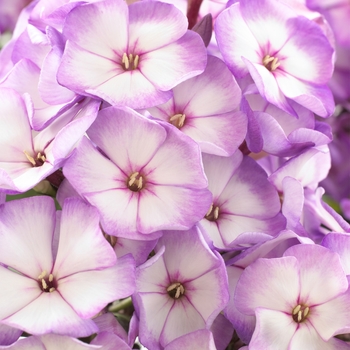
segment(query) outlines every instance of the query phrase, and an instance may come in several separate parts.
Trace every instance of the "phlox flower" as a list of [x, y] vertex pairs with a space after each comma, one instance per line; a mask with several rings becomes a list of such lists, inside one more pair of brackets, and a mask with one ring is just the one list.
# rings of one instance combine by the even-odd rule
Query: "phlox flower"
[[183, 81], [201, 73], [205, 68], [207, 57], [203, 41], [197, 33], [187, 30], [187, 19], [175, 6], [157, 1], [142, 1], [134, 3], [129, 6], [123, 0], [106, 0], [76, 7], [67, 15], [62, 34], [68, 39], [57, 76], [59, 83], [80, 94], [100, 97], [112, 105], [127, 106], [134, 108], [147, 108], [167, 101], [171, 96], [169, 90]]
[[224, 63], [219, 59], [213, 56], [208, 56], [208, 61], [206, 69], [203, 73], [184, 82], [178, 85], [172, 90], [174, 97], [164, 104], [148, 109], [152, 116], [166, 121], [172, 124], [196, 141], [200, 145], [202, 152], [224, 156], [229, 156], [238, 148], [245, 138], [247, 125], [247, 118], [243, 112], [238, 111], [238, 107], [241, 100], [241, 91], [236, 81]]
[[101, 110], [87, 133], [90, 140], [84, 137], [77, 147], [75, 152], [64, 166], [63, 171], [70, 183], [83, 198], [98, 209], [101, 215], [101, 225], [107, 234], [133, 239], [156, 239], [162, 234], [157, 231], [174, 229], [187, 230], [203, 217], [211, 201], [211, 195], [207, 188], [207, 180], [204, 174], [199, 147], [194, 141], [167, 123], [160, 124], [144, 117], [130, 109], [120, 109], [116, 107], [109, 107]]
[[294, 246], [285, 251], [283, 258], [259, 259], [245, 269], [238, 281], [234, 297], [236, 308], [245, 315], [256, 316], [256, 324], [254, 333], [249, 345], [250, 350], [261, 350], [266, 349], [272, 350], [329, 349], [348, 349], [348, 345], [332, 337], [337, 334], [348, 333], [350, 329], [349, 313], [350, 309], [350, 294], [348, 290], [348, 282], [340, 261], [339, 255], [321, 246], [304, 244]]
[[223, 249], [229, 249], [233, 247], [235, 239], [245, 232], [264, 232], [268, 234], [275, 234], [285, 228], [285, 220], [280, 214], [281, 207], [279, 198], [276, 190], [267, 179], [267, 175], [264, 171], [252, 158], [245, 156], [238, 150], [230, 157], [222, 157], [206, 154], [203, 155], [204, 170], [208, 178], [209, 188], [213, 196], [213, 201], [209, 207], [207, 212], [200, 222], [205, 229], [216, 248]]
[[316, 23], [302, 16], [286, 5], [276, 0], [242, 0], [222, 12], [218, 17], [215, 24], [215, 30], [219, 48], [227, 65], [238, 79], [250, 74], [251, 75], [261, 95], [268, 101], [290, 114], [297, 115], [289, 102], [289, 98], [302, 105], [322, 117], [330, 116], [334, 109], [334, 101], [330, 90], [326, 84], [330, 80], [333, 70], [333, 57], [334, 51], [323, 31]]
[[0, 87], [0, 143], [2, 151], [0, 155], [0, 188], [9, 193], [24, 192], [32, 188], [42, 180], [60, 168], [71, 152], [74, 146], [86, 130], [96, 118], [100, 102], [96, 100], [84, 99], [80, 101], [54, 121], [51, 125], [38, 133], [32, 130], [31, 123], [33, 112], [29, 100], [24, 99], [14, 90]]
[[129, 296], [134, 291], [134, 272], [135, 266], [132, 257], [128, 256], [118, 260], [112, 248], [103, 236], [99, 226], [99, 216], [97, 210], [77, 199], [66, 199], [62, 212], [56, 213], [54, 201], [49, 197], [31, 197], [20, 200], [8, 202], [0, 206], [0, 278], [2, 282], [0, 293], [0, 318], [2, 323], [15, 327], [35, 335], [50, 333], [80, 337], [88, 336], [99, 331], [96, 325], [90, 318], [99, 313], [109, 302]]
[[202, 329], [209, 329], [216, 317], [225, 306], [228, 300], [228, 291], [226, 271], [223, 260], [219, 254], [210, 250], [198, 228], [194, 227], [185, 232], [173, 231], [165, 232], [155, 249], [156, 255], [144, 264], [138, 267], [136, 275], [136, 291], [133, 297], [136, 304], [136, 308], [140, 322], [140, 341], [147, 347], [155, 350], [162, 349], [175, 339], [192, 332]]
[[82, 350], [95, 349], [106, 350], [108, 349], [102, 346], [90, 345], [79, 340], [71, 337], [53, 334], [46, 334], [48, 335], [36, 336], [31, 336], [24, 338], [19, 339], [17, 342], [9, 346], [0, 346], [0, 349], [19, 350], [68, 350]]

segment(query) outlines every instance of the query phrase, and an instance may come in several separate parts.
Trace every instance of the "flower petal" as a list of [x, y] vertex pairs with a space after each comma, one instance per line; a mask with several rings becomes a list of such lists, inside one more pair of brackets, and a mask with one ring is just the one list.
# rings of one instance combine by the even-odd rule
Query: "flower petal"
[[79, 199], [71, 198], [67, 198], [64, 203], [61, 218], [59, 243], [57, 255], [53, 271], [53, 273], [57, 279], [79, 272], [91, 270], [95, 270], [112, 266], [116, 263], [116, 257], [113, 249], [104, 237], [99, 225], [100, 217], [96, 209], [90, 206]]
[[4, 320], [2, 321], [6, 324], [16, 327], [34, 335], [52, 333], [64, 335], [68, 335], [74, 337], [83, 337], [88, 336], [98, 331], [97, 327], [92, 320], [89, 319], [85, 320], [80, 318], [64, 300], [57, 291], [50, 293], [42, 293], [39, 297], [22, 309]]
[[0, 262], [13, 268], [21, 273], [31, 277], [36, 280], [43, 271], [50, 272], [53, 264], [52, 249], [52, 244], [55, 227], [55, 206], [52, 198], [42, 196], [40, 197], [34, 197], [24, 198], [20, 200], [8, 202], [0, 207]]

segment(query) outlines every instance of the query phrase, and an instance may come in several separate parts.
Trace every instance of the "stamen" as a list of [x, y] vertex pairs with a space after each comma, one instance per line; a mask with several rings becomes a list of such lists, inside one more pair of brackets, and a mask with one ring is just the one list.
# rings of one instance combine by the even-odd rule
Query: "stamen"
[[41, 155], [40, 151], [37, 156], [38, 161], [39, 159], [43, 161], [44, 163], [46, 160], [46, 158], [44, 154], [42, 155]]
[[266, 55], [263, 59], [263, 65], [265, 66], [269, 63], [273, 61], [275, 59], [274, 57], [270, 57], [270, 55]]
[[38, 277], [39, 280], [45, 278], [45, 277], [47, 273], [45, 269]]
[[184, 124], [186, 117], [186, 115], [184, 114], [176, 114], [171, 117], [170, 116], [169, 122], [178, 128], [181, 128]]
[[31, 163], [34, 167], [36, 164], [36, 163], [33, 157], [32, 157], [27, 153], [29, 152], [23, 151], [27, 158]]
[[144, 185], [143, 177], [139, 175], [139, 172], [133, 172], [129, 177], [127, 183], [128, 188], [133, 191], [136, 192], [141, 191]]
[[126, 53], [124, 53], [122, 59], [122, 63], [124, 64], [125, 68], [125, 69], [129, 69], [129, 60]]
[[178, 282], [176, 282], [167, 287], [167, 291], [169, 292], [180, 286], [180, 283]]
[[309, 314], [310, 310], [311, 309], [307, 306], [302, 304], [298, 304], [292, 311], [292, 317], [295, 322], [298, 323], [304, 322]]
[[215, 220], [217, 220], [219, 216], [219, 207], [216, 207], [214, 210], [213, 215]]
[[270, 71], [274, 71], [275, 70], [280, 66], [280, 62], [278, 62], [278, 57], [273, 57], [269, 55], [267, 55], [263, 58], [262, 62], [265, 67]]
[[[174, 299], [178, 299], [185, 293], [185, 289], [181, 283], [177, 282], [173, 283], [167, 287], [167, 291], [170, 297], [171, 297]], [[174, 292], [175, 290], [175, 294]]]
[[43, 289], [46, 290], [48, 286], [47, 285], [46, 281], [43, 279], [41, 281]]
[[293, 310], [292, 314], [293, 312], [293, 315], [295, 315], [300, 311], [301, 307], [301, 305], [297, 305]]
[[141, 190], [143, 185], [143, 179], [141, 175], [138, 180], [138, 182], [137, 186], [139, 190]]
[[272, 62], [271, 65], [271, 71], [273, 71], [279, 67], [280, 66], [280, 62], [278, 62], [278, 58], [276, 57], [275, 57]]
[[219, 217], [219, 206], [214, 206], [214, 204], [212, 204], [210, 208], [207, 213], [206, 212], [205, 218], [210, 221], [216, 221]]
[[137, 69], [139, 61], [139, 55], [136, 55], [134, 59], [134, 69]]
[[53, 276], [51, 273], [49, 276], [49, 282], [52, 282], [53, 280]]
[[212, 203], [208, 211], [205, 216], [206, 216], [206, 217], [210, 215], [213, 209], [213, 205]]
[[56, 290], [55, 289], [55, 288], [51, 287], [49, 290], [50, 294], [51, 293]]

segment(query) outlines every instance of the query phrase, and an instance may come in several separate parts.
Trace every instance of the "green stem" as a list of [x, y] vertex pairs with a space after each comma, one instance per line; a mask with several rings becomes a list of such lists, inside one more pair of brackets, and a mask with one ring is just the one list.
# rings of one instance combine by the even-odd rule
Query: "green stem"
[[117, 312], [121, 310], [125, 309], [131, 306], [132, 306], [132, 301], [131, 297], [129, 297], [127, 298], [122, 300], [117, 303], [111, 305], [108, 309], [109, 312]]

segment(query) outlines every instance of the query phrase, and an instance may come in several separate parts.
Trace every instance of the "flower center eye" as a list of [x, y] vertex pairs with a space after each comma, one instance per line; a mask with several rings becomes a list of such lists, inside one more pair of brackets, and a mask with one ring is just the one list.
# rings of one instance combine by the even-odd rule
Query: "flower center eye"
[[185, 122], [186, 117], [185, 114], [176, 114], [171, 117], [170, 116], [169, 122], [173, 125], [180, 129], [181, 128], [182, 128]]
[[31, 157], [27, 151], [23, 151], [25, 155], [30, 162], [33, 166], [33, 167], [37, 167], [41, 166], [45, 163], [46, 159], [45, 153], [38, 152], [34, 159], [32, 156]]
[[211, 204], [211, 206], [205, 216], [206, 219], [210, 221], [216, 221], [219, 217], [219, 208], [218, 206], [214, 206], [214, 204]]
[[144, 188], [144, 182], [143, 177], [138, 173], [140, 172], [133, 172], [129, 177], [127, 183], [128, 188], [132, 191], [134, 192], [138, 192]]
[[310, 308], [307, 306], [301, 305], [299, 304], [293, 309], [292, 314], [293, 320], [298, 323], [305, 321], [308, 316], [310, 312]]
[[44, 271], [38, 276], [39, 285], [42, 291], [47, 293], [51, 293], [57, 289], [57, 283], [52, 274], [47, 275], [47, 273], [48, 272]]
[[180, 282], [176, 282], [174, 283], [173, 283], [167, 287], [167, 291], [169, 296], [174, 299], [179, 299], [183, 294], [184, 296], [185, 290], [183, 286]]
[[271, 57], [270, 55], [266, 55], [263, 59], [262, 62], [265, 67], [270, 71], [274, 71], [280, 66], [280, 62], [278, 62], [278, 57]]
[[135, 55], [131, 54], [127, 55], [125, 52], [122, 57], [122, 66], [124, 69], [125, 70], [129, 70], [127, 71], [133, 70], [138, 68], [139, 60], [139, 55]]

